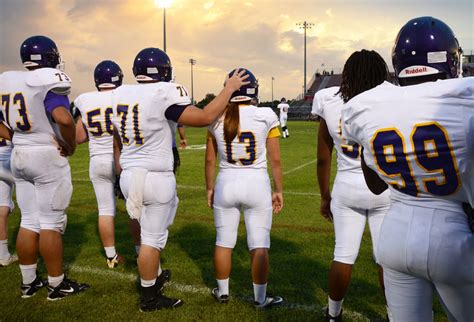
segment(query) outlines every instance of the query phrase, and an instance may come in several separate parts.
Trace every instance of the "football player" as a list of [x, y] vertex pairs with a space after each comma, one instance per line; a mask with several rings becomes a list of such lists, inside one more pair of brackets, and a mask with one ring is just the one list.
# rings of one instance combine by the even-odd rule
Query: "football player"
[[[17, 250], [23, 281], [21, 287], [22, 297], [30, 297], [47, 284], [48, 300], [57, 300], [83, 291], [90, 286], [78, 283], [65, 277], [63, 270], [63, 251], [62, 236], [66, 226], [67, 218], [65, 212], [72, 194], [71, 174], [67, 157], [73, 154], [76, 146], [74, 121], [70, 113], [68, 96], [71, 86], [71, 79], [62, 71], [55, 68], [60, 65], [61, 61], [57, 46], [50, 38], [43, 36], [33, 36], [23, 42], [20, 50], [22, 62], [29, 71], [9, 71], [0, 75], [1, 108], [7, 123], [13, 132], [3, 124], [0, 124], [0, 136], [9, 139], [13, 136], [13, 148], [11, 160], [11, 166], [17, 189], [17, 199], [21, 213], [21, 221], [17, 241]], [[47, 283], [36, 274], [38, 251], [42, 256], [46, 265], [48, 276]]]
[[75, 99], [74, 104], [80, 115], [76, 125], [76, 143], [81, 144], [89, 141], [89, 147], [90, 161], [89, 174], [96, 195], [99, 217], [98, 222], [99, 232], [106, 256], [106, 263], [109, 268], [114, 268], [123, 262], [123, 258], [117, 254], [115, 246], [115, 237], [114, 220], [116, 209], [114, 189], [116, 174], [114, 158], [114, 130], [112, 122], [113, 112], [111, 98], [111, 91], [122, 84], [123, 72], [118, 64], [109, 60], [104, 60], [97, 65], [94, 72], [94, 78], [97, 91], [85, 93]]
[[[283, 207], [282, 176], [280, 157], [278, 120], [276, 114], [269, 108], [259, 108], [250, 104], [252, 99], [258, 97], [258, 81], [250, 71], [244, 70], [250, 83], [232, 94], [229, 105], [224, 116], [209, 127], [206, 154], [205, 173], [209, 207], [213, 208], [216, 231], [216, 244], [214, 254], [215, 275], [218, 286], [212, 290], [212, 294], [219, 303], [226, 303], [229, 299], [229, 278], [231, 270], [231, 256], [236, 243], [241, 210], [243, 209], [247, 234], [247, 242], [251, 257], [252, 276], [254, 293], [254, 307], [259, 308], [267, 308], [283, 303], [281, 296], [267, 296], [266, 292], [269, 269], [269, 261], [268, 250], [270, 246], [270, 231], [272, 223], [272, 212], [279, 213]], [[273, 195], [267, 170], [267, 151], [269, 157], [274, 183]], [[217, 154], [219, 154], [219, 172], [215, 182], [215, 163]]]
[[[18, 259], [17, 255], [11, 254], [8, 249], [8, 218], [14, 207], [12, 196], [14, 181], [11, 171], [10, 160], [12, 148], [11, 142], [4, 139], [0, 139], [0, 266], [7, 266], [17, 261]], [[5, 122], [4, 116], [0, 112], [0, 122]]]
[[463, 202], [474, 206], [474, 140], [474, 78], [460, 78], [462, 54], [458, 41], [450, 27], [440, 20], [432, 17], [420, 17], [408, 21], [399, 32], [392, 53], [393, 65], [400, 87], [385, 83], [352, 99], [343, 110], [343, 137], [358, 143], [363, 147], [363, 167], [369, 187], [373, 192], [379, 193], [388, 187], [391, 192], [391, 206], [382, 224], [378, 250], [378, 259], [383, 267], [387, 301], [395, 321], [432, 321], [433, 294], [437, 293], [450, 321], [474, 321], [474, 235], [469, 226], [468, 216], [463, 211]]
[[141, 245], [138, 258], [138, 267], [141, 281], [140, 286], [141, 300], [140, 307], [141, 311], [150, 311], [180, 306], [183, 302], [179, 299], [172, 299], [164, 296], [161, 276], [160, 255], [166, 244], [168, 236], [168, 228], [173, 222], [178, 204], [175, 177], [173, 173], [172, 131], [168, 121], [191, 126], [206, 126], [215, 121], [225, 108], [232, 93], [247, 83], [242, 71], [227, 79], [225, 87], [217, 97], [203, 109], [192, 106], [186, 90], [183, 86], [170, 82], [172, 78], [171, 62], [166, 53], [157, 48], [146, 48], [138, 53], [133, 64], [133, 72], [139, 85], [123, 85], [112, 92], [114, 114], [113, 123], [117, 129], [123, 145], [120, 163], [123, 169], [119, 183], [126, 198], [126, 208], [131, 218], [139, 218], [141, 229]]
[[[367, 220], [371, 234], [374, 258], [377, 263], [377, 248], [381, 224], [389, 207], [389, 191], [385, 192], [379, 196], [375, 195], [368, 189], [363, 176], [360, 159], [360, 145], [350, 145], [343, 139], [341, 131], [341, 112], [344, 108], [344, 103], [351, 98], [384, 82], [389, 76], [388, 68], [382, 57], [375, 51], [360, 50], [353, 53], [346, 62], [343, 70], [341, 87], [332, 87], [318, 91], [315, 95], [313, 103], [312, 114], [320, 115], [320, 123], [318, 133], [317, 166], [317, 174], [321, 197], [320, 211], [323, 216], [334, 223], [335, 237], [334, 257], [329, 274], [329, 289], [328, 308], [326, 315], [327, 321], [340, 321], [342, 317], [342, 303], [349, 286], [353, 265], [357, 257]], [[329, 187], [333, 147], [337, 153], [337, 173], [331, 194]], [[383, 278], [380, 277], [381, 286], [383, 292]]]
[[281, 102], [276, 106], [279, 110], [280, 122], [282, 133], [282, 137], [285, 138], [289, 137], [289, 131], [288, 133], [287, 123], [289, 106], [287, 103], [285, 97], [281, 98]]

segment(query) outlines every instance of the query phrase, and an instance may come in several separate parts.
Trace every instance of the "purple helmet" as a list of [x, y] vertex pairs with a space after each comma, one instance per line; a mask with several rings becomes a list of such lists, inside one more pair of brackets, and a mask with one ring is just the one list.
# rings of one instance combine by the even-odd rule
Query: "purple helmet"
[[94, 78], [96, 87], [99, 91], [99, 89], [115, 88], [121, 86], [123, 78], [123, 73], [119, 65], [113, 61], [109, 60], [104, 60], [97, 65], [94, 72]]
[[172, 80], [172, 69], [170, 59], [168, 55], [160, 49], [156, 48], [145, 48], [138, 53], [134, 61], [133, 68], [133, 73], [137, 81], [159, 81], [168, 82]]
[[248, 74], [249, 76], [245, 81], [251, 82], [249, 84], [241, 86], [240, 89], [234, 92], [231, 97], [230, 102], [239, 102], [248, 101], [254, 98], [258, 99], [258, 88], [259, 86], [258, 81], [252, 72], [247, 69], [244, 68], [234, 69], [229, 74], [230, 77], [236, 70], [241, 70], [241, 69], [245, 70], [244, 76]]
[[403, 26], [399, 32], [392, 50], [392, 60], [396, 77], [403, 82], [403, 79], [431, 75], [440, 74], [441, 78], [457, 78], [461, 73], [462, 50], [451, 28], [442, 21], [433, 17], [428, 16], [415, 18], [409, 21]]
[[22, 44], [20, 49], [20, 53], [21, 57], [24, 67], [28, 68], [35, 67], [44, 67], [57, 68], [61, 61], [60, 55], [57, 46], [53, 40], [45, 36], [38, 35], [27, 38]]

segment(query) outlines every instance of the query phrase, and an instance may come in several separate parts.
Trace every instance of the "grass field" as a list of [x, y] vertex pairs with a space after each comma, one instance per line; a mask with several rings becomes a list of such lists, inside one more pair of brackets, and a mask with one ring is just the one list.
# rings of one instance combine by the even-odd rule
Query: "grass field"
[[[174, 224], [171, 228], [167, 247], [163, 253], [163, 266], [172, 270], [172, 280], [165, 291], [167, 295], [181, 298], [186, 302], [182, 308], [142, 314], [138, 310], [139, 299], [136, 287], [137, 270], [132, 243], [127, 224], [128, 220], [123, 202], [119, 201], [116, 222], [117, 251], [126, 257], [126, 264], [113, 270], [107, 268], [97, 229], [96, 201], [88, 176], [88, 146], [81, 146], [70, 160], [73, 176], [74, 194], [68, 211], [68, 227], [64, 237], [66, 265], [69, 277], [91, 285], [91, 289], [83, 294], [52, 303], [46, 300], [46, 290], [42, 290], [33, 298], [21, 300], [19, 288], [21, 280], [18, 265], [0, 268], [0, 321], [39, 320], [55, 321], [76, 320], [90, 321], [185, 320], [253, 321], [260, 320], [323, 321], [323, 308], [327, 301], [327, 275], [333, 252], [334, 237], [332, 225], [319, 215], [319, 197], [315, 172], [315, 165], [317, 124], [312, 122], [289, 122], [291, 138], [281, 141], [284, 178], [285, 205], [281, 214], [274, 217], [270, 255], [271, 265], [269, 292], [285, 297], [285, 306], [266, 311], [257, 311], [250, 305], [253, 293], [250, 272], [250, 262], [246, 244], [244, 224], [240, 225], [238, 243], [233, 255], [233, 269], [230, 282], [232, 301], [226, 305], [217, 305], [209, 292], [215, 285], [213, 274], [212, 258], [215, 236], [212, 211], [207, 208], [203, 173], [205, 129], [186, 129], [189, 144], [194, 148], [181, 151], [182, 164], [177, 175], [180, 203]], [[348, 294], [344, 302], [345, 321], [383, 321], [385, 317], [385, 303], [377, 281], [377, 270], [372, 260], [370, 237], [366, 230]], [[10, 218], [10, 249], [14, 246], [19, 223], [19, 212], [17, 208]], [[435, 321], [446, 321], [438, 304], [435, 308]], [[40, 273], [46, 278], [45, 265], [39, 264]]]

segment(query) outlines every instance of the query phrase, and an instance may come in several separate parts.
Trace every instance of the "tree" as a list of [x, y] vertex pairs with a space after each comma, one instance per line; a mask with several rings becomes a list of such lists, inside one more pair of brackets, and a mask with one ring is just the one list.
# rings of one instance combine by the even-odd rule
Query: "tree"
[[213, 99], [217, 96], [212, 93], [207, 93], [209, 94], [206, 94], [205, 98], [200, 101], [196, 104], [197, 107], [202, 108], [203, 108], [213, 100]]

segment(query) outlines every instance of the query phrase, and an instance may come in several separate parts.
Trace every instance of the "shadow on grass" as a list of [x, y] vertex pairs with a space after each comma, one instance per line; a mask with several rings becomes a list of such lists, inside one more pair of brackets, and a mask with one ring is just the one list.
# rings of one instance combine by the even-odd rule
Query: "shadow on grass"
[[[316, 293], [327, 293], [327, 281], [330, 262], [323, 260], [312, 259], [302, 254], [304, 247], [317, 247], [317, 245], [300, 245], [281, 238], [273, 234], [271, 238], [270, 261], [271, 265], [268, 290], [269, 294], [281, 295], [288, 306], [305, 310], [309, 310], [308, 315], [318, 319], [322, 319], [322, 312], [317, 310], [327, 305], [326, 300], [321, 301], [316, 297]], [[193, 223], [184, 226], [174, 234], [174, 239], [200, 269], [203, 282], [212, 290], [216, 285], [212, 258], [215, 244], [215, 230], [207, 223]], [[230, 283], [231, 295], [253, 301], [253, 292], [250, 265], [250, 259], [245, 236], [239, 236], [236, 246], [233, 253], [231, 278]], [[345, 305], [345, 309], [361, 313], [373, 321], [382, 321], [385, 317], [380, 315], [374, 306], [384, 304], [382, 293], [378, 285], [373, 285], [362, 279], [353, 278], [349, 289], [348, 296], [359, 300], [350, 305]], [[377, 300], [378, 304], [368, 300], [368, 294]]]

